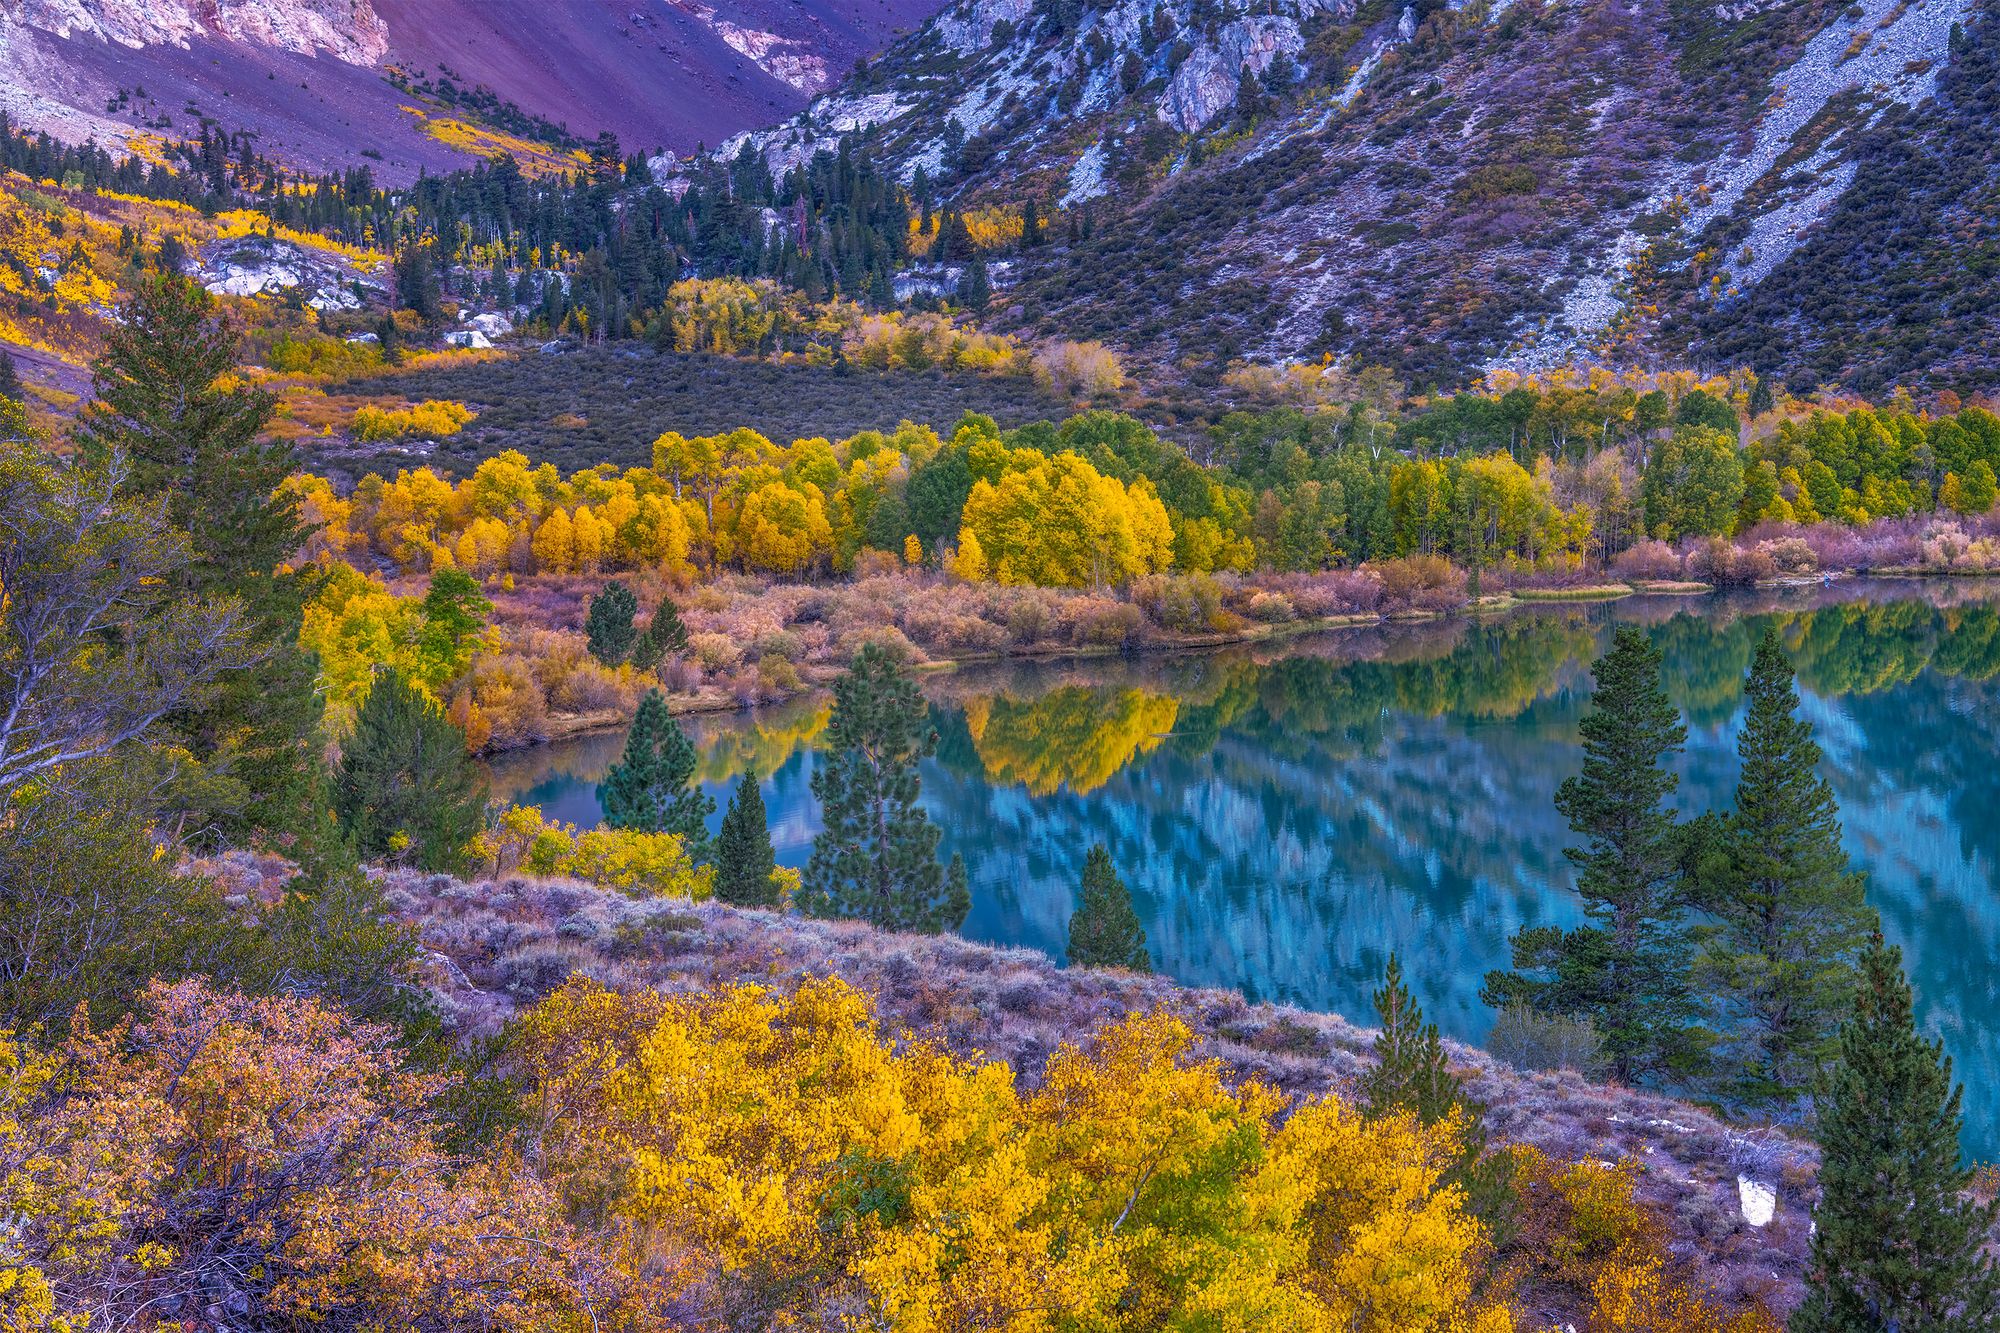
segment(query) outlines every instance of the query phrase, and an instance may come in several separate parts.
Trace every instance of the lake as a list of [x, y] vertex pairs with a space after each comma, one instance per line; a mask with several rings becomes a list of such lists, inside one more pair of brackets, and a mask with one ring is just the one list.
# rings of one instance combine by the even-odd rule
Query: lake
[[[1742, 678], [1763, 629], [1776, 625], [1793, 660], [1844, 819], [1846, 844], [1892, 939], [1906, 950], [1923, 1022], [1944, 1038], [1968, 1084], [1966, 1150], [1978, 1160], [2000, 1158], [2000, 1006], [1993, 963], [2000, 945], [2000, 587], [1884, 580], [1748, 594], [1532, 607], [1495, 617], [1352, 629], [1255, 649], [973, 667], [924, 677], [941, 745], [923, 771], [924, 803], [944, 831], [942, 853], [965, 855], [974, 897], [965, 937], [1061, 954], [1085, 850], [1102, 841], [1131, 889], [1158, 969], [1179, 980], [1372, 1021], [1370, 995], [1391, 952], [1399, 953], [1422, 1004], [1448, 1035], [1477, 1043], [1493, 1018], [1476, 994], [1485, 971], [1507, 965], [1507, 937], [1525, 922], [1574, 923], [1580, 916], [1554, 791], [1578, 767], [1577, 724], [1589, 698], [1589, 665], [1618, 623], [1642, 624], [1665, 653], [1668, 689], [1690, 725], [1678, 802], [1685, 813], [1729, 804], [1736, 778]], [[803, 866], [819, 824], [809, 782], [827, 704], [804, 700], [751, 713], [685, 719], [719, 808], [746, 765], [760, 772], [780, 863]], [[593, 787], [623, 745], [614, 733], [505, 757], [492, 765], [495, 795], [579, 825], [599, 820]]]

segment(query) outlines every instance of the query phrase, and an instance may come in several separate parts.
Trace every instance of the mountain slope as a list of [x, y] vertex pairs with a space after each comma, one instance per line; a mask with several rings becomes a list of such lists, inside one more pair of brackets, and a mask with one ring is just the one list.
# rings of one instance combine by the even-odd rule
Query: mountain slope
[[[440, 123], [454, 120], [547, 142], [558, 124], [586, 140], [608, 129], [630, 146], [687, 149], [790, 114], [863, 56], [930, 12], [931, 0], [740, 0], [725, 12], [696, 0], [33, 0], [11, 0], [0, 13], [0, 105], [22, 123], [67, 139], [122, 144], [191, 130], [196, 112], [258, 135], [262, 151], [315, 169], [353, 164], [368, 149], [390, 177], [461, 165], [496, 142]], [[450, 78], [454, 89], [490, 88], [494, 99], [484, 107], [451, 97], [416, 97], [384, 77], [398, 70], [417, 88]]]
[[[1987, 40], [1971, 0], [1747, 0], [1511, 0], [1127, 0], [1080, 7], [1075, 0], [960, 0], [852, 82], [754, 143], [776, 167], [829, 140], [832, 129], [863, 126], [910, 180], [939, 183], [944, 206], [1063, 204], [1092, 224], [1055, 229], [1056, 244], [1027, 252], [1010, 276], [1012, 319], [1026, 325], [1113, 338], [1201, 380], [1237, 357], [1273, 359], [1335, 352], [1390, 365], [1416, 383], [1457, 381], [1493, 365], [1526, 369], [1581, 358], [1645, 361], [1741, 359], [1794, 376], [1860, 373], [1799, 346], [1799, 327], [1839, 316], [1800, 309], [1783, 339], [1735, 331], [1784, 321], [1757, 293], [1790, 290], [1811, 260], [1787, 263], [1796, 249], [1833, 231], [1821, 221], [1857, 187], [1894, 178], [1897, 152], [1990, 160], [1991, 107], [1948, 90], [1986, 77], [1956, 72]], [[1974, 356], [1905, 358], [1890, 378], [1970, 387], [1993, 368], [1990, 344]], [[1940, 216], [1990, 217], [1956, 167], [1925, 201]], [[1958, 254], [1967, 242], [1941, 223], [1932, 229], [1941, 254]], [[1854, 276], [1870, 292], [1885, 270], [1878, 255]]]

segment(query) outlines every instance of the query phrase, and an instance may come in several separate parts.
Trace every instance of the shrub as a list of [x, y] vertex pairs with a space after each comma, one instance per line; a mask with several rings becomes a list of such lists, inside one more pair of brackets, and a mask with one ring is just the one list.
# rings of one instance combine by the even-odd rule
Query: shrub
[[1819, 568], [1818, 559], [1811, 545], [1800, 537], [1790, 536], [1761, 542], [1757, 548], [1769, 556], [1775, 569], [1781, 574], [1798, 574], [1814, 572]]
[[1667, 542], [1647, 538], [1619, 553], [1611, 562], [1611, 572], [1624, 579], [1670, 581], [1683, 577], [1683, 561]]
[[1058, 620], [1067, 641], [1077, 646], [1124, 647], [1137, 635], [1144, 621], [1143, 613], [1133, 604], [1109, 598], [1085, 596], [1071, 599], [1062, 604], [1058, 613]]
[[1777, 566], [1771, 553], [1762, 547], [1745, 550], [1722, 538], [1710, 538], [1694, 548], [1687, 557], [1687, 569], [1690, 577], [1711, 583], [1718, 587], [1736, 587], [1751, 586], [1762, 580], [1776, 577]]
[[1222, 612], [1222, 589], [1215, 579], [1205, 574], [1181, 575], [1153, 574], [1134, 580], [1130, 590], [1133, 601], [1156, 626], [1174, 633], [1203, 633], [1214, 629]]
[[1525, 1004], [1510, 1005], [1499, 1013], [1485, 1043], [1489, 1053], [1515, 1068], [1528, 1071], [1572, 1070], [1589, 1075], [1602, 1065], [1601, 1040], [1589, 1018], [1543, 1015]]
[[1441, 610], [1462, 604], [1465, 598], [1465, 576], [1444, 557], [1433, 555], [1414, 555], [1373, 563], [1367, 566], [1381, 582], [1384, 604], [1392, 609], [1403, 607], [1424, 610]]
[[697, 632], [689, 635], [688, 655], [707, 672], [714, 673], [734, 666], [740, 658], [740, 651], [735, 641], [726, 635], [712, 632]]
[[1263, 623], [1286, 623], [1297, 618], [1292, 602], [1283, 593], [1261, 590], [1252, 593], [1245, 603], [1244, 612], [1250, 619]]

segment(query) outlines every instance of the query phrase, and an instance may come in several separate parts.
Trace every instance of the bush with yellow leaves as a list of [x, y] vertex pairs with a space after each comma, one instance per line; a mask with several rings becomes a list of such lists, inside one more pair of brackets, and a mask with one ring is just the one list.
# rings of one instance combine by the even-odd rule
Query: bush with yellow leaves
[[369, 405], [355, 409], [351, 427], [355, 438], [362, 442], [376, 442], [417, 437], [442, 438], [457, 434], [477, 416], [462, 403], [446, 400], [427, 400], [406, 409], [385, 409]]
[[515, 807], [504, 812], [491, 828], [474, 839], [471, 855], [495, 874], [516, 870], [535, 875], [568, 877], [642, 897], [669, 897], [700, 901], [713, 896], [713, 866], [694, 864], [680, 837], [672, 834], [600, 827], [579, 831], [575, 826], [547, 821], [538, 807]]
[[1280, 1125], [1281, 1097], [1255, 1082], [1232, 1087], [1216, 1062], [1196, 1060], [1189, 1028], [1167, 1013], [1136, 1015], [1052, 1056], [1040, 1088], [1025, 1093], [1004, 1064], [958, 1059], [932, 1044], [880, 1032], [866, 998], [838, 980], [809, 981], [788, 997], [745, 985], [702, 996], [622, 995], [576, 978], [522, 1019], [514, 1054], [550, 1180], [576, 1214], [617, 1232], [628, 1262], [659, 1274], [680, 1299], [736, 1326], [807, 1328], [848, 1320], [915, 1333], [962, 1329], [1293, 1329], [1348, 1333], [1507, 1333], [1509, 1312], [1477, 1293], [1485, 1232], [1441, 1176], [1458, 1151], [1456, 1130], [1398, 1117], [1371, 1123], [1334, 1099], [1307, 1104]]

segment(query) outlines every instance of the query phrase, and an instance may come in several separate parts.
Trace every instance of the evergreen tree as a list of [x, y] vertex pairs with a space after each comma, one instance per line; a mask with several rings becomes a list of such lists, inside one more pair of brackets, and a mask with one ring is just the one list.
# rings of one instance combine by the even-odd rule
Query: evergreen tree
[[590, 601], [585, 624], [589, 652], [605, 666], [618, 666], [630, 657], [638, 637], [634, 619], [638, 608], [636, 596], [620, 581], [612, 580]]
[[223, 381], [235, 368], [236, 337], [205, 289], [175, 274], [140, 276], [95, 370], [95, 400], [76, 432], [86, 457], [126, 460], [134, 493], [158, 498], [173, 525], [190, 536], [197, 556], [176, 575], [174, 592], [192, 603], [239, 598], [263, 660], [254, 668], [230, 673], [209, 703], [175, 721], [182, 742], [210, 779], [200, 784], [202, 813], [238, 833], [256, 827], [300, 832], [312, 821], [312, 793], [321, 761], [318, 736], [321, 708], [312, 661], [297, 647], [305, 604], [314, 590], [310, 567], [283, 573], [308, 535], [296, 496], [280, 487], [299, 465], [289, 444], [262, 438], [275, 409], [274, 396]]
[[1459, 1101], [1459, 1088], [1446, 1060], [1436, 1025], [1424, 1022], [1424, 1015], [1404, 983], [1399, 959], [1392, 954], [1387, 965], [1383, 984], [1372, 997], [1381, 1026], [1373, 1046], [1378, 1063], [1361, 1078], [1362, 1110], [1371, 1119], [1403, 1110], [1411, 1112], [1427, 1127], [1445, 1118]]
[[595, 790], [608, 828], [673, 833], [683, 837], [691, 854], [704, 855], [707, 841], [706, 819], [714, 811], [714, 802], [694, 780], [698, 756], [657, 690], [649, 690], [642, 700], [620, 759]]
[[1818, 1088], [1816, 1134], [1822, 1153], [1807, 1294], [1790, 1321], [1791, 1333], [1875, 1333], [1973, 1333], [2000, 1328], [2000, 1283], [1982, 1249], [1996, 1209], [1967, 1198], [1972, 1173], [1960, 1164], [1961, 1094], [1940, 1043], [1919, 1036], [1899, 952], [1876, 935], [1863, 952], [1853, 1014], [1839, 1032], [1837, 1061]]
[[1688, 837], [1665, 802], [1679, 781], [1664, 765], [1685, 741], [1686, 730], [1660, 683], [1661, 655], [1638, 628], [1618, 628], [1611, 649], [1595, 663], [1592, 709], [1579, 725], [1585, 754], [1582, 772], [1561, 784], [1555, 804], [1585, 842], [1564, 852], [1578, 870], [1578, 888], [1591, 922], [1567, 932], [1558, 927], [1526, 927], [1512, 941], [1515, 971], [1489, 973], [1482, 998], [1499, 1007], [1523, 1001], [1540, 1012], [1591, 1017], [1603, 1039], [1604, 1051], [1617, 1078], [1628, 1082], [1642, 1075], [1690, 1072], [1702, 1051], [1685, 978], [1689, 959], [1682, 921], [1687, 893], [1685, 865]]
[[975, 312], [983, 312], [990, 302], [992, 291], [989, 274], [984, 259], [976, 256], [967, 264], [961, 287], [961, 299], [967, 308]]
[[821, 804], [823, 826], [802, 879], [799, 907], [811, 916], [863, 919], [881, 928], [934, 933], [958, 927], [971, 905], [962, 861], [955, 857], [948, 871], [935, 859], [940, 832], [919, 806], [919, 762], [934, 753], [938, 738], [915, 685], [880, 644], [864, 647], [835, 687], [835, 701], [827, 735], [827, 752], [812, 774], [812, 789]]
[[377, 674], [357, 717], [354, 733], [343, 746], [332, 792], [335, 812], [357, 854], [366, 859], [398, 854], [427, 871], [455, 871], [462, 866], [467, 845], [480, 830], [486, 798], [485, 784], [466, 749], [464, 738], [434, 702], [413, 688], [392, 668]]
[[1731, 1080], [1740, 1094], [1761, 1101], [1805, 1094], [1832, 1051], [1840, 1015], [1847, 1010], [1857, 956], [1876, 921], [1864, 901], [1864, 878], [1848, 869], [1833, 790], [1817, 771], [1820, 755], [1810, 723], [1798, 717], [1792, 670], [1772, 631], [1758, 645], [1747, 685], [1748, 713], [1738, 746], [1743, 766], [1732, 814], [1703, 873], [1702, 904], [1719, 922], [1702, 957], [1703, 970], [1739, 1027]]
[[780, 905], [780, 887], [775, 877], [776, 861], [768, 830], [765, 807], [754, 768], [744, 773], [725, 813], [716, 844], [715, 896], [721, 901], [739, 906], [772, 907]]
[[1151, 962], [1144, 933], [1127, 887], [1118, 876], [1106, 848], [1100, 843], [1089, 848], [1083, 871], [1080, 907], [1070, 917], [1067, 956], [1071, 966], [1124, 968], [1140, 972], [1151, 972]]
[[647, 627], [634, 646], [631, 661], [636, 668], [650, 671], [657, 667], [669, 652], [683, 652], [688, 646], [688, 633], [674, 603], [669, 598], [663, 598]]
[[19, 403], [25, 401], [25, 388], [21, 380], [13, 356], [4, 350], [0, 350], [0, 398]]
[[1459, 1157], [1443, 1179], [1464, 1189], [1469, 1206], [1487, 1225], [1495, 1244], [1503, 1243], [1513, 1229], [1514, 1157], [1506, 1151], [1488, 1153], [1484, 1105], [1469, 1097], [1449, 1065], [1436, 1024], [1428, 1023], [1405, 984], [1399, 959], [1392, 955], [1373, 1001], [1381, 1026], [1374, 1044], [1377, 1064], [1362, 1077], [1362, 1113], [1371, 1119], [1406, 1111], [1430, 1127], [1457, 1113], [1459, 1124]]

